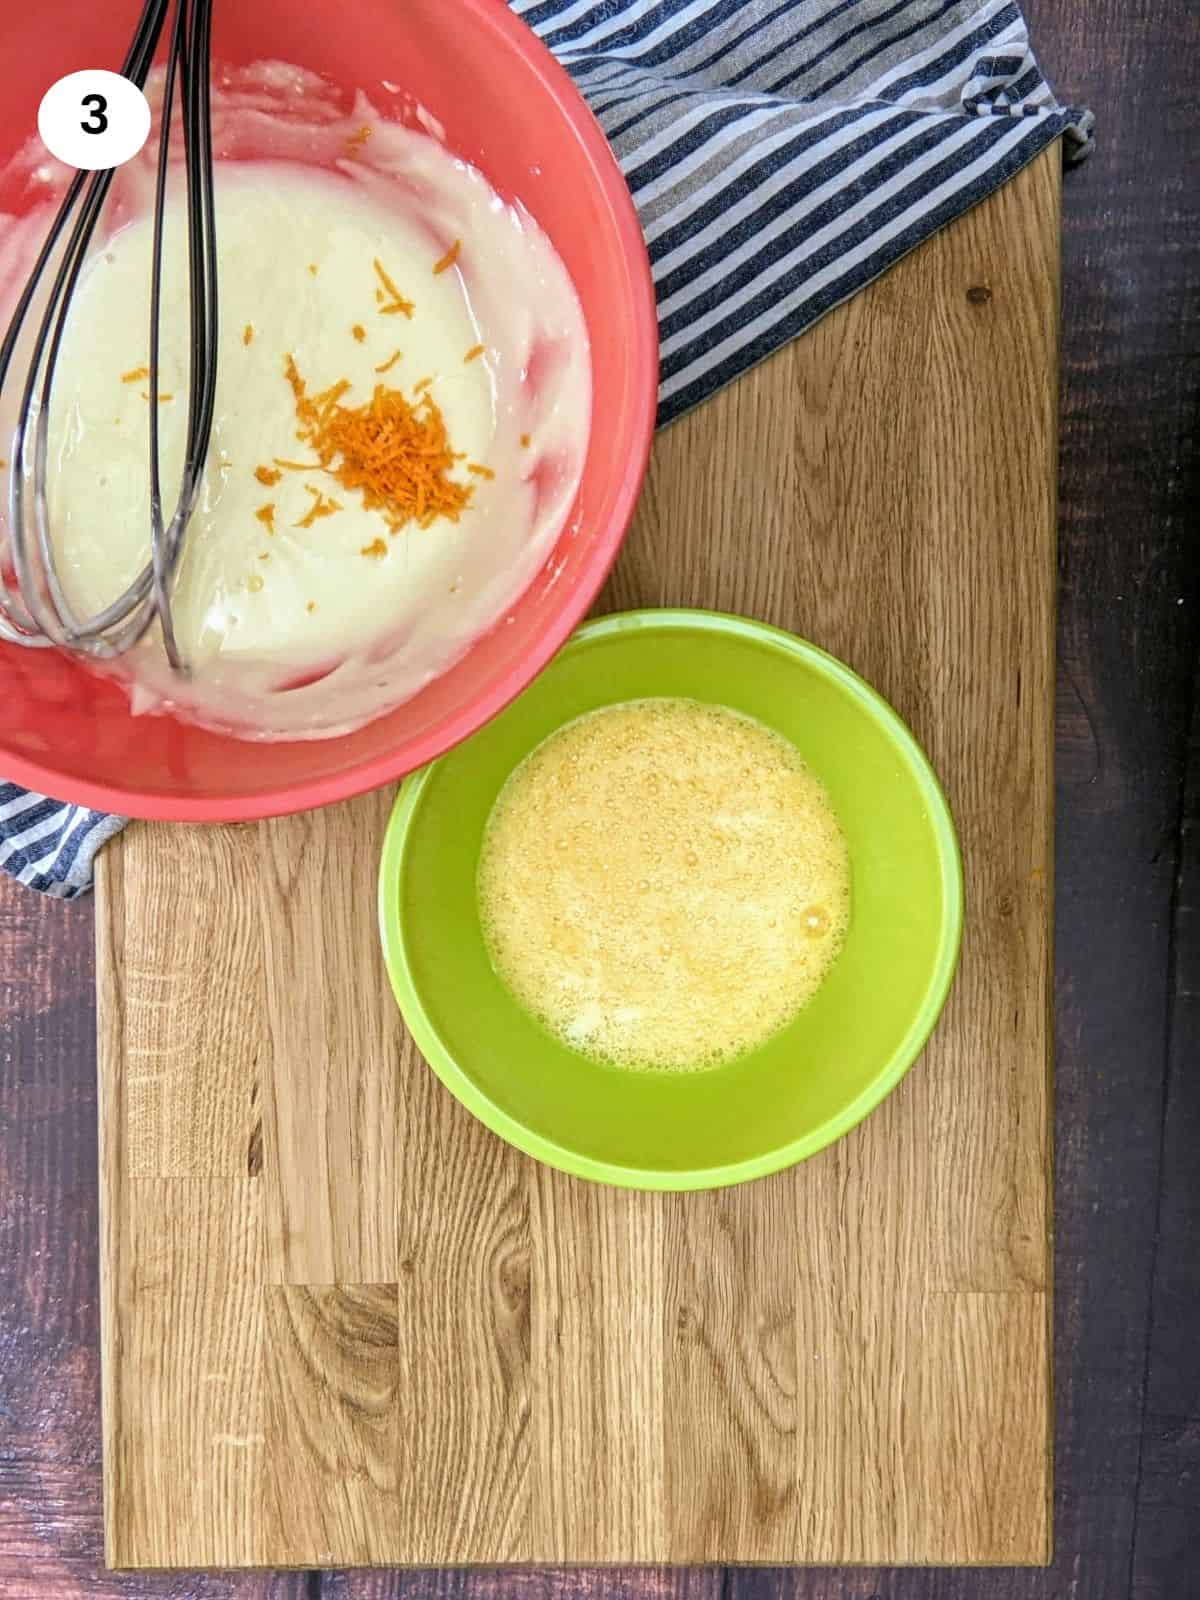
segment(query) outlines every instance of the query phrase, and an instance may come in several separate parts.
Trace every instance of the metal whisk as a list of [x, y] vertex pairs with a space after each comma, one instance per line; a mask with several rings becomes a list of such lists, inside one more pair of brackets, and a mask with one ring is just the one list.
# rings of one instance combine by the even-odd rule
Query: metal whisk
[[[80, 619], [69, 604], [59, 577], [50, 533], [46, 491], [49, 417], [55, 370], [71, 303], [114, 172], [75, 172], [0, 346], [0, 391], [8, 381], [16, 346], [42, 282], [61, 248], [23, 382], [12, 443], [8, 538], [19, 597], [0, 580], [0, 637], [34, 647], [53, 645], [94, 658], [108, 659], [128, 651], [158, 620], [168, 660], [176, 670], [185, 670], [175, 639], [170, 595], [186, 531], [197, 501], [212, 429], [217, 371], [217, 276], [210, 107], [211, 0], [175, 0], [166, 61], [155, 191], [149, 329], [150, 560], [122, 595], [93, 617]], [[177, 85], [180, 90], [186, 183], [190, 327], [187, 434], [177, 501], [169, 521], [164, 519], [159, 446], [159, 363], [163, 228], [172, 115]], [[143, 88], [167, 21], [172, 0], [146, 0], [121, 73]]]

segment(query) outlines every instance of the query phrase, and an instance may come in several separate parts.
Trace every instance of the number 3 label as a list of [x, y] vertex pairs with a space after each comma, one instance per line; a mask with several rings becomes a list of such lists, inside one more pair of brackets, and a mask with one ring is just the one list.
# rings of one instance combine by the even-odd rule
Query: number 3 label
[[141, 150], [150, 132], [151, 110], [141, 90], [131, 81], [114, 72], [96, 69], [71, 73], [55, 82], [46, 92], [39, 107], [38, 126], [41, 139], [52, 155], [67, 165], [86, 170], [112, 169], [127, 162]]
[[109, 125], [107, 115], [107, 101], [104, 95], [97, 93], [83, 95], [82, 106], [89, 108], [89, 117], [81, 125], [86, 133], [96, 135], [104, 133]]

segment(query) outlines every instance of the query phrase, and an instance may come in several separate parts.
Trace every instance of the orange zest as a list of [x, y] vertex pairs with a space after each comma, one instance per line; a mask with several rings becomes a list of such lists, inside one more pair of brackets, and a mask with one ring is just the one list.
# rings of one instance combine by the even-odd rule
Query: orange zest
[[305, 490], [314, 497], [313, 504], [304, 517], [294, 525], [301, 528], [309, 528], [319, 519], [332, 515], [342, 509], [340, 502], [324, 495], [320, 489], [311, 485], [305, 485]]
[[346, 146], [351, 149], [365, 144], [373, 134], [370, 126], [364, 125], [346, 139]]
[[454, 265], [460, 255], [461, 241], [456, 238], [451, 246], [432, 268], [434, 275], [438, 275]]
[[495, 479], [495, 472], [487, 466], [472, 462], [468, 464], [468, 471], [473, 474], [488, 480]]
[[274, 533], [274, 518], [275, 508], [274, 501], [263, 505], [254, 513], [257, 520], [263, 523], [270, 533]]
[[439, 515], [456, 522], [470, 501], [474, 488], [449, 476], [457, 458], [451, 447], [443, 414], [428, 392], [410, 401], [400, 390], [377, 383], [370, 401], [355, 407], [342, 403], [349, 385], [345, 380], [311, 396], [291, 354], [285, 363], [285, 375], [292, 390], [300, 431], [321, 465], [344, 489], [361, 493], [364, 509], [381, 511], [392, 534], [412, 520], [426, 527]]
[[476, 344], [469, 349], [464, 356], [464, 364], [473, 361], [484, 353], [485, 347], [483, 344]]
[[276, 468], [260, 465], [255, 470], [255, 479], [265, 486], [270, 487], [278, 483], [282, 476], [282, 472]]
[[139, 382], [149, 377], [150, 373], [149, 367], [143, 365], [130, 370], [123, 374], [121, 378], [122, 383], [128, 383]]
[[381, 315], [395, 314], [399, 313], [411, 318], [414, 308], [413, 303], [404, 297], [386, 271], [379, 258], [375, 258], [373, 264], [382, 287], [375, 292]]
[[253, 339], [254, 335], [254, 331], [253, 324], [246, 324], [243, 332], [242, 341], [245, 346], [249, 346]]
[[390, 370], [401, 357], [402, 353], [398, 348], [389, 359], [375, 367], [376, 372], [382, 374]]
[[522, 433], [519, 440], [521, 448], [529, 448], [531, 441], [531, 435], [528, 433]]
[[358, 323], [352, 326], [351, 332], [355, 340], [360, 343], [365, 341], [366, 337], [366, 331], [364, 327]]
[[387, 553], [387, 546], [383, 538], [377, 537], [369, 545], [362, 547], [360, 553], [364, 556], [376, 559], [384, 557]]

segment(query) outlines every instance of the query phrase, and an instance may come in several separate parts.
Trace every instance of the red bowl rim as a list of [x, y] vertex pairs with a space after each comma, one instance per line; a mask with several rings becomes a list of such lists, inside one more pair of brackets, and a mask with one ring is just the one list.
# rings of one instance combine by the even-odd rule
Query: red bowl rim
[[650, 372], [634, 397], [632, 446], [607, 526], [597, 534], [569, 598], [528, 651], [480, 699], [398, 753], [375, 757], [337, 774], [255, 794], [232, 797], [156, 795], [74, 777], [15, 754], [3, 753], [6, 780], [67, 802], [147, 820], [194, 822], [241, 822], [315, 809], [385, 786], [422, 767], [475, 732], [514, 699], [544, 667], [583, 618], [615, 562], [645, 476], [657, 413], [658, 337], [654, 289], [647, 249], [632, 198], [608, 140], [570, 77], [532, 31], [508, 7], [493, 0], [460, 0], [461, 4], [526, 58], [546, 91], [580, 139], [611, 212], [630, 268], [635, 345], [650, 353]]

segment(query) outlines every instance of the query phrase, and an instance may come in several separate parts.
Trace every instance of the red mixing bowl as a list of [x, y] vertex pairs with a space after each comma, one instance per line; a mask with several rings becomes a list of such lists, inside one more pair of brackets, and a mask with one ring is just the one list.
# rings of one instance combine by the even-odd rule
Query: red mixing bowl
[[[443, 753], [493, 716], [535, 676], [582, 618], [616, 557], [644, 475], [655, 415], [658, 334], [645, 245], [627, 188], [604, 136], [566, 74], [502, 0], [265, 0], [216, 0], [214, 58], [236, 65], [277, 58], [317, 71], [340, 86], [368, 92], [384, 78], [401, 85], [444, 125], [448, 147], [480, 169], [503, 196], [521, 200], [550, 237], [574, 280], [588, 325], [593, 373], [592, 432], [578, 498], [549, 562], [515, 607], [452, 668], [410, 701], [352, 734], [322, 741], [253, 743], [215, 735], [162, 715], [132, 717], [125, 694], [57, 651], [0, 643], [0, 775], [50, 795], [144, 818], [190, 821], [238, 821], [308, 809], [384, 785]], [[38, 100], [55, 78], [83, 67], [118, 67], [140, 11], [138, 0], [44, 0], [37, 6], [5, 6], [0, 21], [0, 166], [35, 131]], [[0, 210], [14, 210], [14, 196], [0, 194]]]

